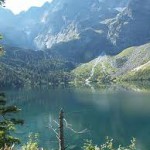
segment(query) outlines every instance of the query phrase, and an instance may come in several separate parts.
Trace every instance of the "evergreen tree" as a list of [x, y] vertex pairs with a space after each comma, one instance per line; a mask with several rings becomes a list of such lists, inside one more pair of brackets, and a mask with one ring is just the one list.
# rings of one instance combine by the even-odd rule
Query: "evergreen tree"
[[5, 1], [6, 0], [0, 0], [0, 5], [2, 5]]
[[6, 103], [6, 98], [4, 93], [0, 93], [0, 148], [4, 147], [5, 145], [10, 146], [14, 144], [19, 144], [20, 142], [20, 140], [19, 139], [14, 137], [11, 135], [14, 130], [15, 132], [15, 129], [16, 125], [20, 124], [21, 125], [23, 124], [23, 120], [18, 120], [13, 117], [15, 112], [16, 113], [21, 110], [19, 109], [15, 106], [7, 106]]
[[[0, 46], [0, 55], [4, 54], [3, 53], [3, 49], [1, 45]], [[2, 40], [2, 35], [0, 35], [0, 40]]]
[[[4, 4], [5, 0], [0, 0], [0, 6]], [[3, 51], [1, 44], [0, 47], [0, 56]], [[2, 35], [0, 33], [0, 41], [2, 39]]]

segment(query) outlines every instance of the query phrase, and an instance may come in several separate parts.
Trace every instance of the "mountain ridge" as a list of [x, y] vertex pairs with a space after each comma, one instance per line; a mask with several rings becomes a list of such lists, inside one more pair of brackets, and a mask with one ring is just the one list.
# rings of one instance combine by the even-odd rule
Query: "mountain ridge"
[[[116, 0], [110, 1], [106, 0], [104, 1], [92, 0], [84, 1], [86, 0], [81, 1], [65, 0], [55, 0], [51, 3], [45, 3], [42, 7], [29, 9], [29, 10], [18, 15], [13, 20], [15, 20], [14, 25], [10, 20], [12, 19], [7, 19], [13, 27], [9, 27], [4, 24], [4, 27], [0, 27], [0, 31], [4, 34], [6, 44], [10, 43], [11, 45], [19, 47], [44, 50], [47, 49], [51, 51], [56, 51], [68, 59], [72, 59], [72, 55], [74, 56], [74, 60], [80, 62], [86, 62], [91, 60], [98, 56], [103, 50], [108, 54], [117, 54], [123, 49], [130, 47], [134, 45], [141, 45], [150, 41], [150, 34], [149, 30], [150, 22], [148, 18], [150, 17], [149, 8], [146, 6], [149, 6], [149, 1], [147, 0], [143, 2], [139, 0], [121, 1]], [[0, 21], [1, 24], [6, 21]], [[17, 21], [18, 25], [15, 26]]]
[[[125, 0], [117, 1], [119, 0], [107, 1], [92, 0], [84, 1], [86, 0], [81, 1], [65, 0], [61, 1], [59, 0], [55, 0], [51, 3], [47, 3], [39, 8], [32, 8], [25, 12], [20, 13], [20, 14], [12, 17], [15, 17], [14, 22], [10, 22], [11, 26], [10, 27], [5, 23], [11, 20], [3, 16], [6, 14], [1, 14], [3, 19], [0, 22], [5, 24], [0, 27], [0, 31], [4, 36], [3, 44], [8, 44], [13, 46], [27, 48], [44, 50], [47, 49], [57, 50], [60, 54], [69, 53], [71, 54], [74, 50], [79, 54], [75, 56], [76, 61], [78, 57], [82, 57], [79, 61], [88, 61], [93, 58], [97, 56], [104, 48], [106, 52], [115, 53], [115, 48], [107, 38], [107, 26], [99, 22], [108, 19], [115, 17], [120, 11], [116, 10], [116, 8], [121, 7], [125, 7], [127, 2]], [[72, 56], [68, 55], [69, 59]]]
[[[110, 56], [106, 55], [100, 56], [88, 63], [81, 65], [72, 71], [72, 74], [75, 75], [75, 81], [81, 82], [85, 84], [86, 84], [87, 78], [89, 81], [87, 82], [111, 82], [130, 81], [135, 81], [150, 80], [150, 75], [149, 77], [150, 71], [150, 62], [149, 64], [150, 56], [150, 43], [147, 43], [147, 44], [139, 46], [131, 47], [124, 50], [122, 52], [115, 56]], [[94, 72], [93, 70], [94, 67]]]
[[[70, 61], [77, 63], [85, 63], [93, 60], [93, 59], [98, 57], [100, 59], [98, 56], [104, 52], [110, 58], [115, 57], [120, 64], [126, 62], [126, 58], [122, 59], [116, 57], [120, 55], [120, 52], [129, 47], [135, 46], [139, 46], [144, 44], [150, 42], [150, 29], [149, 31], [150, 23], [149, 19], [150, 15], [149, 2], [150, 1], [146, 0], [143, 2], [139, 0], [132, 0], [128, 1], [122, 0], [121, 1], [115, 0], [111, 1], [107, 0], [103, 1], [95, 0], [85, 0], [81, 1], [67, 0], [55, 0], [51, 3], [46, 3], [41, 7], [38, 8], [34, 7], [25, 12], [15, 16], [8, 10], [5, 11], [0, 9], [0, 15], [5, 16], [0, 18], [0, 24], [1, 22], [0, 31], [4, 36], [3, 44], [11, 45], [9, 47], [19, 47], [28, 49], [41, 50], [47, 54], [48, 56], [56, 54], [65, 60]], [[130, 61], [131, 63], [126, 64], [122, 70], [116, 72], [116, 74], [112, 73], [111, 77], [119, 76], [129, 68], [133, 69], [131, 64], [132, 64], [133, 59], [137, 60], [134, 56]], [[113, 70], [115, 73], [115, 69], [120, 66], [114, 67], [104, 60], [103, 61], [108, 68], [107, 74], [109, 75], [108, 78], [110, 77], [109, 73]], [[130, 53], [135, 56], [139, 54], [138, 48], [134, 52], [134, 54]], [[5, 18], [7, 22], [9, 23], [5, 22]]]

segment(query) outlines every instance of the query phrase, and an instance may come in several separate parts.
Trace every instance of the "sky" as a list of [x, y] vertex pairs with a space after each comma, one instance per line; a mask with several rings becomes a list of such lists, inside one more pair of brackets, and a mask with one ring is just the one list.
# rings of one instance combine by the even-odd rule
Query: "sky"
[[17, 14], [21, 12], [21, 11], [25, 11], [29, 9], [30, 7], [34, 6], [38, 6], [39, 7], [43, 5], [44, 3], [48, 1], [48, 2], [52, 2], [52, 0], [6, 0], [5, 6], [7, 6], [5, 7], [9, 9], [15, 14]]

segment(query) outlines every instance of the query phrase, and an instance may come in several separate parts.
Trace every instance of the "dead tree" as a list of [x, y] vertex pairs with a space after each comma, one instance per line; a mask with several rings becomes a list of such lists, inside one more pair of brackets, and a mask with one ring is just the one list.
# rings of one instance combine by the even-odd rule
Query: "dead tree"
[[61, 109], [59, 115], [59, 133], [58, 137], [59, 143], [59, 150], [65, 150], [64, 136], [64, 126], [63, 122], [64, 118], [64, 113], [63, 109]]
[[[56, 135], [56, 136], [58, 140], [59, 146], [59, 150], [66, 150], [68, 146], [69, 145], [65, 146], [65, 142], [64, 129], [65, 128], [69, 129], [71, 131], [76, 134], [83, 134], [90, 131], [87, 130], [89, 129], [85, 129], [81, 131], [77, 131], [72, 128], [72, 124], [71, 123], [70, 125], [64, 117], [64, 112], [62, 108], [59, 113], [59, 121], [58, 123], [55, 119], [54, 121], [50, 116], [50, 119], [49, 128], [53, 130]], [[58, 128], [56, 128], [51, 124], [55, 123], [56, 124]]]

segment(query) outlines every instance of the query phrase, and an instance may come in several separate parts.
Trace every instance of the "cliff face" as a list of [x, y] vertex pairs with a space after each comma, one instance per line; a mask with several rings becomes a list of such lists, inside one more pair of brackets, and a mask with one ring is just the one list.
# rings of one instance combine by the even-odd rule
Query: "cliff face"
[[38, 49], [42, 49], [43, 50], [48, 49], [51, 51], [55, 51], [61, 55], [68, 59], [73, 59], [80, 62], [84, 62], [92, 59], [104, 52], [107, 54], [115, 54], [130, 46], [140, 45], [149, 42], [150, 38], [150, 13], [149, 0], [139, 1], [141, 0], [130, 0], [129, 2], [126, 0], [77, 0], [55, 0], [51, 3], [46, 3], [42, 7], [38, 8], [34, 7], [25, 12], [20, 13], [19, 15], [15, 16], [8, 10], [1, 9], [0, 14], [2, 16], [0, 19], [0, 31], [5, 37], [3, 43], [15, 46], [27, 48]]
[[150, 41], [150, 29], [149, 31], [150, 25], [150, 20], [147, 18], [150, 18], [150, 9], [149, 7], [150, 1], [146, 0], [145, 1], [135, 0], [131, 0], [126, 9], [119, 14], [118, 14], [116, 18], [112, 19], [108, 25], [109, 29], [108, 33], [108, 37], [114, 45], [116, 45], [120, 48], [118, 49], [123, 48], [130, 47], [130, 46], [143, 44]]

